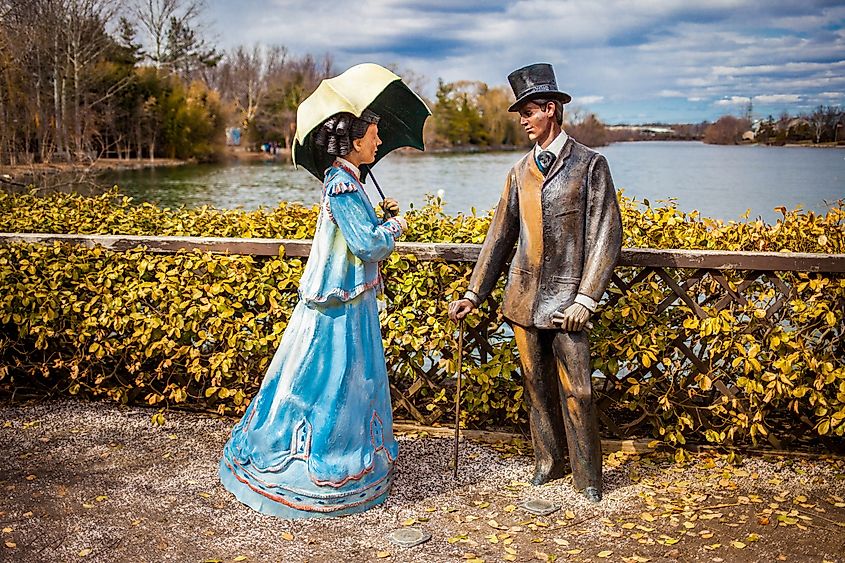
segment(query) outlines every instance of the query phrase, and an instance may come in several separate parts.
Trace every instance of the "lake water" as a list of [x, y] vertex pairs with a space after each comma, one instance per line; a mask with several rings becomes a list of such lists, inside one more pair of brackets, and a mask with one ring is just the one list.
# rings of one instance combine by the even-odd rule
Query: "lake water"
[[[683, 211], [697, 210], [704, 216], [725, 220], [737, 220], [750, 208], [752, 218], [761, 217], [770, 222], [780, 216], [772, 209], [778, 206], [796, 207], [823, 212], [836, 200], [845, 197], [845, 150], [796, 147], [718, 146], [694, 142], [631, 142], [614, 144], [600, 149], [606, 156], [617, 188], [622, 188], [627, 196], [652, 201], [674, 199]], [[274, 206], [281, 200], [311, 203], [319, 201], [320, 183], [304, 170], [277, 163], [232, 166], [206, 165], [128, 171], [108, 176], [106, 181], [117, 183], [122, 191], [137, 198], [171, 206], [196, 206], [206, 204], [221, 208]], [[390, 154], [374, 168], [377, 180], [384, 191], [399, 200], [404, 209], [411, 204], [418, 207], [425, 202], [425, 195], [442, 191], [447, 213], [468, 212], [474, 207], [480, 214], [496, 206], [508, 169], [523, 153], [502, 153], [450, 154]], [[373, 187], [368, 185], [367, 190], [374, 202], [379, 199]]]

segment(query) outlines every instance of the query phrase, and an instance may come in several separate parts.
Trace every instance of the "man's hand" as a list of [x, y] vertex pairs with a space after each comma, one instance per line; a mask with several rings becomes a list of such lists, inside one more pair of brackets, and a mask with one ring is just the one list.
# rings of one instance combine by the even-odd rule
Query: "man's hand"
[[476, 308], [476, 307], [472, 301], [464, 298], [451, 302], [448, 309], [449, 317], [452, 321], [457, 321], [464, 318], [472, 311]]
[[397, 200], [393, 198], [385, 198], [380, 204], [384, 212], [385, 219], [392, 217], [398, 216], [400, 212], [400, 208], [399, 204]]
[[552, 314], [552, 322], [560, 326], [560, 329], [571, 332], [577, 332], [582, 330], [588, 325], [588, 321], [591, 315], [590, 310], [580, 303], [573, 303], [566, 308], [563, 312], [557, 311]]

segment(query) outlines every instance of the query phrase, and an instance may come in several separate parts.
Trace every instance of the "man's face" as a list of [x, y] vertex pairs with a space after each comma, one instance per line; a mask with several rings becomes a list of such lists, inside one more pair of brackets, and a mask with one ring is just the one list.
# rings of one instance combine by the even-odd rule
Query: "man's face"
[[533, 142], [548, 138], [549, 134], [555, 123], [555, 104], [551, 102], [542, 107], [533, 102], [528, 102], [519, 108], [520, 124], [528, 135], [529, 139]]

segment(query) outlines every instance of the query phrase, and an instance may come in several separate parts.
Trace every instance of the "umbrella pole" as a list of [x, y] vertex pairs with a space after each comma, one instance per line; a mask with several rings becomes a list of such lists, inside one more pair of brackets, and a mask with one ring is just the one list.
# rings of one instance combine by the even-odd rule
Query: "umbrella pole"
[[[377, 190], [383, 201], [384, 201], [386, 197], [379, 185], [373, 174], [371, 168], [368, 172], [369, 176], [372, 180]], [[393, 216], [393, 214], [385, 209], [384, 211], [385, 215], [385, 218], [389, 218]]]
[[455, 417], [454, 440], [454, 461], [453, 475], [456, 480], [458, 476], [459, 442], [460, 430], [460, 408], [461, 390], [462, 368], [463, 346], [464, 322], [461, 318], [459, 325], [457, 368], [456, 396], [455, 401]]

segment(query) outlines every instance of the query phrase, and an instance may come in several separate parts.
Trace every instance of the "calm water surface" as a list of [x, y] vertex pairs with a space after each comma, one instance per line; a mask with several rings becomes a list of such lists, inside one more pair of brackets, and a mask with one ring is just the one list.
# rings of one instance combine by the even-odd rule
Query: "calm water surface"
[[[780, 215], [772, 209], [778, 206], [825, 211], [831, 203], [845, 196], [845, 150], [795, 147], [717, 146], [693, 142], [634, 142], [615, 144], [599, 149], [608, 159], [616, 186], [628, 196], [652, 201], [674, 199], [683, 211], [698, 210], [702, 215], [725, 220], [738, 220], [749, 208], [752, 216], [772, 221]], [[197, 206], [206, 204], [221, 208], [244, 208], [271, 207], [284, 200], [311, 203], [319, 201], [320, 183], [306, 172], [285, 164], [268, 163], [231, 166], [203, 165], [124, 172], [108, 176], [106, 180], [120, 185], [122, 191], [137, 198], [170, 206]], [[426, 195], [443, 190], [446, 213], [477, 211], [483, 213], [496, 206], [507, 171], [522, 153], [484, 153], [480, 154], [391, 154], [378, 164], [374, 172], [383, 190], [400, 201], [404, 208], [423, 205]], [[367, 190], [374, 202], [379, 199], [373, 187], [368, 185]]]

